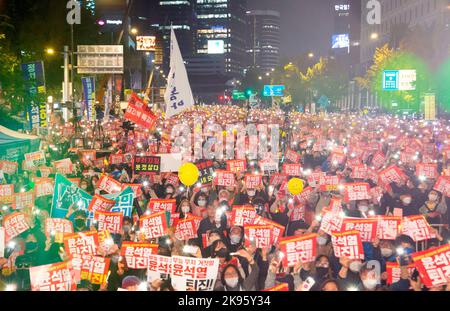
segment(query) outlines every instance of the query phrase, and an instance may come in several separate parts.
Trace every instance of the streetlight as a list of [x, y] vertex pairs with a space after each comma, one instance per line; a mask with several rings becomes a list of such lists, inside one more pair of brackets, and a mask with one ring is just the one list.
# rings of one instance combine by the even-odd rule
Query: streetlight
[[377, 40], [379, 38], [379, 34], [374, 32], [374, 33], [371, 34], [370, 37], [371, 40]]
[[313, 58], [314, 57], [314, 53], [310, 52], [308, 55], [309, 58]]
[[131, 34], [136, 35], [138, 34], [138, 29], [134, 27], [131, 29]]
[[259, 76], [258, 79], [261, 80], [262, 80], [262, 76]]
[[47, 54], [50, 55], [54, 55], [55, 54], [55, 50], [52, 48], [47, 48], [46, 51]]

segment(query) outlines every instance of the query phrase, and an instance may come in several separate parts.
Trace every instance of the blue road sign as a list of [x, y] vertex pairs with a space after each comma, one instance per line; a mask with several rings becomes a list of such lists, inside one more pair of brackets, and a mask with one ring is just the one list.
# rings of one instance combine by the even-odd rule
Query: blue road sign
[[263, 96], [268, 97], [274, 96], [275, 97], [283, 97], [284, 95], [285, 86], [283, 85], [265, 85], [264, 88], [263, 92]]
[[399, 70], [385, 70], [383, 73], [383, 90], [388, 91], [398, 91], [399, 89]]

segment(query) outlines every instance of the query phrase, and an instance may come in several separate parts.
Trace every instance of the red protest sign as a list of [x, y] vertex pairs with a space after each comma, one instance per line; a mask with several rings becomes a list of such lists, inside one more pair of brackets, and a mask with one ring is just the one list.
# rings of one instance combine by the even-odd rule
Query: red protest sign
[[308, 235], [297, 237], [290, 237], [282, 238], [280, 242], [280, 251], [284, 254], [283, 259], [283, 267], [292, 267], [296, 266], [298, 262], [305, 263], [309, 263], [314, 261], [317, 255], [317, 234], [308, 234]]
[[400, 231], [402, 222], [402, 218], [401, 217], [393, 216], [375, 216], [373, 217], [378, 219], [377, 232], [377, 237], [381, 240], [395, 240], [398, 235], [400, 235]]
[[46, 178], [44, 177], [48, 177], [51, 173], [52, 175], [53, 169], [52, 167], [41, 167], [39, 168], [41, 175], [41, 177]]
[[325, 212], [322, 216], [321, 225], [320, 230], [330, 235], [334, 232], [341, 232], [342, 227], [343, 223], [343, 218], [340, 214], [328, 212]]
[[371, 188], [369, 192], [370, 198], [376, 200], [379, 204], [384, 192], [384, 191], [382, 187], [378, 186], [377, 187]]
[[9, 175], [15, 174], [18, 168], [18, 163], [16, 162], [12, 162], [4, 160], [1, 160], [0, 163], [0, 171], [3, 171], [4, 174], [11, 174]]
[[439, 176], [437, 166], [437, 164], [423, 163], [420, 163], [416, 164], [416, 176], [421, 177], [421, 176], [425, 177], [429, 179], [435, 179]]
[[72, 268], [75, 272], [75, 276], [77, 281], [86, 280], [93, 284], [99, 285], [106, 284], [110, 263], [110, 258], [98, 257], [100, 256], [74, 254], [71, 259]]
[[344, 184], [344, 194], [343, 198], [345, 202], [355, 201], [362, 200], [368, 200], [371, 198], [369, 194], [370, 190], [370, 185], [367, 183], [350, 183], [348, 184]]
[[450, 197], [450, 176], [439, 176], [439, 177], [436, 183], [433, 188], [435, 190], [440, 192], [444, 195], [448, 197]]
[[319, 181], [320, 191], [324, 192], [329, 191], [333, 191], [338, 190], [340, 180], [339, 176], [322, 176]]
[[168, 234], [168, 227], [166, 213], [165, 211], [141, 217], [139, 223], [140, 233], [147, 239], [151, 239], [160, 237], [164, 236]]
[[273, 244], [277, 244], [279, 240], [283, 235], [285, 230], [284, 226], [276, 222], [260, 216], [258, 215], [254, 220], [253, 226], [254, 225], [267, 225], [272, 227], [272, 232]]
[[121, 212], [112, 212], [100, 211], [96, 210], [94, 214], [94, 218], [97, 220], [98, 226], [98, 230], [100, 231], [107, 230], [111, 233], [117, 233], [117, 234], [121, 232], [123, 219], [123, 213]]
[[69, 262], [63, 262], [61, 263], [56, 263], [47, 265], [32, 267], [31, 266], [29, 270], [30, 274], [30, 282], [32, 291], [75, 291], [77, 286], [73, 272], [70, 267], [71, 263]]
[[403, 217], [402, 228], [402, 233], [409, 236], [416, 242], [436, 238], [435, 234], [431, 232], [431, 228], [424, 215], [415, 215], [411, 216]]
[[124, 154], [111, 154], [109, 157], [109, 164], [121, 164], [125, 163], [125, 158]]
[[361, 238], [361, 242], [373, 242], [377, 236], [377, 224], [378, 220], [375, 218], [368, 218], [364, 219], [354, 218], [345, 218], [343, 222], [342, 231], [359, 231]]
[[124, 118], [144, 128], [149, 129], [153, 128], [157, 119], [157, 116], [153, 114], [153, 113], [149, 111], [145, 111], [136, 106], [132, 104], [129, 104], [125, 113]]
[[197, 238], [197, 227], [196, 220], [193, 218], [188, 218], [186, 219], [179, 219], [175, 224], [175, 238], [181, 241]]
[[262, 175], [248, 174], [246, 174], [245, 177], [245, 185], [247, 189], [255, 189], [259, 188], [262, 184]]
[[63, 243], [65, 234], [66, 235], [70, 235], [74, 233], [73, 226], [72, 222], [70, 220], [57, 218], [47, 218], [45, 221], [45, 233], [47, 237], [55, 236], [55, 242], [58, 243]]
[[273, 243], [272, 228], [270, 225], [251, 225], [244, 227], [245, 239], [245, 244], [247, 247], [254, 243], [256, 248], [266, 248], [272, 246]]
[[287, 148], [285, 155], [285, 159], [295, 164], [295, 163], [299, 163], [301, 158], [301, 155], [289, 148]]
[[303, 204], [308, 202], [310, 195], [315, 191], [310, 187], [308, 187], [304, 189], [303, 192], [295, 196], [294, 195], [294, 199], [298, 202]]
[[386, 162], [386, 158], [384, 154], [380, 152], [377, 152], [373, 157], [371, 162], [373, 167], [376, 169], [378, 169], [382, 167]]
[[246, 160], [228, 160], [226, 161], [227, 167], [227, 171], [235, 173], [240, 172], [247, 171]]
[[73, 172], [73, 165], [70, 159], [68, 158], [69, 159], [65, 159], [53, 162], [53, 166], [55, 167], [56, 172], [57, 172], [63, 175], [72, 174]]
[[224, 187], [231, 186], [236, 186], [235, 176], [233, 172], [227, 171], [216, 171], [215, 173], [216, 175], [213, 181], [213, 185], [218, 186], [226, 186]]
[[325, 178], [326, 174], [325, 172], [314, 172], [310, 174], [307, 179], [310, 186], [314, 188], [318, 186], [320, 182], [321, 178]]
[[100, 212], [104, 211], [108, 211], [117, 203], [113, 200], [107, 199], [100, 195], [94, 195], [88, 207], [88, 210], [95, 213], [96, 212], [100, 211]]
[[157, 254], [158, 250], [158, 245], [156, 244], [141, 243], [131, 242], [126, 241], [122, 243], [121, 250], [121, 256], [125, 257], [126, 262], [128, 268], [133, 269], [147, 269], [148, 265], [148, 259], [151, 254]]
[[34, 202], [35, 198], [34, 190], [26, 192], [22, 192], [14, 194], [12, 205], [14, 209], [19, 210], [28, 208], [32, 208], [34, 206]]
[[98, 233], [97, 231], [89, 231], [87, 232], [82, 232], [71, 235], [64, 238], [64, 243], [66, 252], [70, 256], [74, 254], [88, 254], [95, 255], [99, 244]]
[[300, 176], [302, 173], [302, 168], [301, 164], [283, 164], [282, 169], [282, 173], [287, 175], [288, 176]]
[[305, 209], [305, 205], [302, 204], [294, 206], [291, 210], [290, 218], [290, 222], [291, 221], [305, 220], [306, 213]]
[[[386, 270], [388, 277], [386, 281], [387, 284], [390, 285], [397, 282], [401, 279], [401, 270], [399, 264], [396, 262], [386, 262]], [[411, 276], [415, 269], [415, 265], [411, 264], [406, 267]]]
[[352, 167], [352, 172], [350, 177], [354, 179], [364, 179], [368, 178], [368, 173], [367, 166], [363, 164], [359, 164]]
[[172, 214], [175, 213], [176, 209], [176, 199], [150, 199], [149, 203], [149, 207], [150, 209], [153, 214], [161, 212], [168, 212]]
[[413, 261], [418, 271], [423, 284], [429, 288], [440, 286], [447, 284], [450, 277], [450, 245], [447, 244], [440, 247], [412, 254]]
[[263, 292], [278, 291], [289, 291], [289, 285], [286, 283], [282, 283], [280, 284], [270, 288], [264, 289]]
[[270, 179], [270, 185], [274, 186], [274, 187], [278, 185], [283, 183], [283, 182], [287, 180], [287, 175], [278, 173], [274, 174], [273, 174]]
[[0, 203], [3, 203], [8, 204], [13, 202], [14, 194], [14, 185], [10, 184], [8, 185], [0, 185]]
[[337, 258], [345, 257], [351, 260], [359, 260], [357, 259], [364, 260], [364, 253], [361, 239], [359, 231], [349, 231], [347, 232], [342, 232], [340, 233], [336, 232], [332, 233], [332, 242], [334, 253]]
[[46, 179], [41, 179], [40, 181], [36, 182], [35, 183], [34, 191], [35, 191], [36, 198], [42, 197], [43, 196], [52, 195], [54, 190], [54, 180], [50, 178]]
[[254, 207], [252, 206], [234, 206], [231, 213], [231, 226], [244, 226], [253, 224], [254, 221], [257, 215], [257, 213]]
[[5, 216], [3, 222], [3, 226], [5, 229], [5, 242], [7, 242], [30, 228], [26, 220], [26, 215], [20, 212], [14, 212], [16, 213], [9, 214]]
[[401, 182], [407, 179], [406, 175], [403, 173], [401, 169], [394, 165], [392, 165], [378, 173], [379, 178], [379, 182], [384, 185], [388, 185], [393, 182]]
[[107, 175], [102, 175], [98, 182], [96, 186], [97, 189], [105, 191], [111, 194], [116, 193], [121, 191], [122, 187], [121, 183], [115, 180], [114, 178]]

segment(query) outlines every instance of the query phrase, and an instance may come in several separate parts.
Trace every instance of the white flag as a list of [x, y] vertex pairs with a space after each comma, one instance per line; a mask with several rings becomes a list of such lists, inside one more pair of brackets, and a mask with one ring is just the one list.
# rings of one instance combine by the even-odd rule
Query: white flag
[[188, 78], [186, 70], [176, 37], [173, 29], [171, 29], [171, 42], [170, 65], [170, 70], [167, 87], [165, 95], [166, 111], [166, 118], [169, 118], [182, 112], [194, 106], [194, 101]]

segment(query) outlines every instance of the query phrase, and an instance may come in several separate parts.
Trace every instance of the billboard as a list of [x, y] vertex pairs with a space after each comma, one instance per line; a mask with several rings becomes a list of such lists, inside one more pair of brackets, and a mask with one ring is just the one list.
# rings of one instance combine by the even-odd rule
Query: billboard
[[332, 49], [349, 48], [350, 46], [350, 41], [349, 34], [338, 34], [332, 36]]
[[77, 49], [77, 66], [78, 74], [123, 74], [123, 67], [124, 63], [123, 58], [123, 45], [79, 45]]
[[416, 89], [415, 85], [417, 77], [416, 70], [383, 70], [383, 90], [388, 91], [412, 91]]
[[225, 43], [224, 45], [224, 40], [209, 40], [208, 43], [208, 54], [224, 54], [225, 52], [225, 47], [224, 49]]
[[265, 85], [264, 88], [263, 92], [263, 96], [269, 97], [274, 96], [279, 97], [283, 97], [284, 95], [285, 86], [283, 85]]
[[155, 51], [156, 49], [156, 37], [154, 36], [137, 36], [136, 39], [137, 51]]

